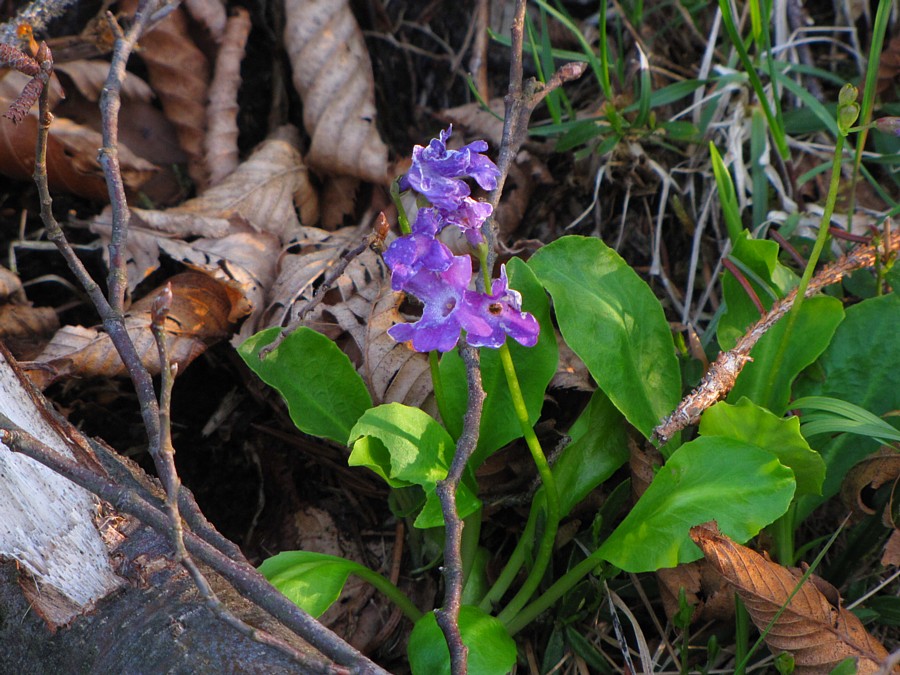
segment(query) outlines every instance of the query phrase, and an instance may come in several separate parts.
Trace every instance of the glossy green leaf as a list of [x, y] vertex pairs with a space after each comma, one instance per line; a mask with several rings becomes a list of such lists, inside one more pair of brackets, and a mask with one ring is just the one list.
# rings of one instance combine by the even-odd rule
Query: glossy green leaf
[[[523, 347], [513, 340], [507, 340], [509, 348], [532, 424], [536, 423], [542, 408], [546, 388], [555, 373], [558, 359], [558, 351], [546, 294], [530, 269], [520, 259], [511, 259], [507, 265], [510, 287], [523, 295], [523, 309], [533, 314], [542, 328], [538, 342], [533, 348]], [[484, 406], [478, 444], [469, 465], [474, 469], [496, 450], [522, 435], [521, 428], [514, 411], [498, 350], [484, 348], [480, 350], [482, 383], [487, 396]], [[456, 350], [442, 356], [440, 367], [446, 401], [444, 422], [455, 439], [459, 437], [468, 399], [464, 365]]]
[[251, 336], [237, 350], [247, 366], [267, 384], [276, 389], [286, 401], [292, 421], [304, 433], [330, 439], [342, 445], [346, 444], [351, 428], [372, 403], [371, 398], [362, 379], [358, 374], [349, 359], [329, 338], [306, 327], [299, 328], [285, 339], [280, 346], [261, 361], [258, 356], [260, 349], [274, 340], [281, 329], [274, 327]]
[[[844, 317], [843, 305], [838, 299], [822, 295], [805, 299], [795, 322], [791, 335], [786, 335], [787, 322], [783, 319], [776, 323], [759, 341], [751, 351], [752, 362], [746, 364], [728, 398], [729, 402], [737, 401], [743, 396], [779, 415], [783, 414], [788, 407], [793, 382], [802, 370], [814, 362], [828, 346], [837, 328]], [[780, 359], [778, 352], [783, 349]]]
[[[756, 295], [765, 308], [769, 308], [777, 298], [782, 296], [797, 283], [795, 276], [778, 262], [779, 245], [774, 241], [754, 239], [745, 229], [732, 242], [733, 246], [729, 257], [740, 269], [753, 288]], [[722, 350], [731, 349], [750, 326], [761, 318], [759, 310], [748, 293], [731, 272], [727, 271], [722, 278], [722, 290], [726, 308], [717, 325], [717, 339]]]
[[288, 551], [277, 554], [263, 562], [259, 570], [274, 586], [292, 601], [312, 616], [317, 617], [324, 613], [338, 598], [349, 576], [355, 572], [365, 569], [362, 565], [342, 558], [326, 554], [303, 551]]
[[570, 430], [571, 442], [564, 449], [554, 464], [552, 469], [559, 495], [561, 517], [565, 517], [588, 493], [607, 479], [628, 460], [627, 440], [622, 416], [603, 392], [596, 390], [588, 405]]
[[[455, 449], [455, 444], [447, 431], [424, 411], [397, 403], [391, 403], [367, 410], [354, 426], [349, 435], [349, 441], [353, 448], [348, 463], [352, 466], [366, 466], [385, 478], [392, 487], [402, 487], [414, 484], [422, 486], [426, 496], [425, 506], [414, 524], [423, 528], [442, 525], [440, 508], [434, 491], [437, 481], [446, 478]], [[462, 518], [476, 511], [480, 504], [471, 486], [462, 484], [457, 493], [457, 510]]]
[[825, 465], [820, 455], [810, 447], [800, 431], [800, 419], [796, 417], [782, 418], [755, 404], [744, 397], [735, 406], [721, 401], [705, 411], [701, 418], [699, 430], [703, 436], [720, 436], [753, 444], [774, 454], [782, 464], [793, 470], [797, 486], [796, 494], [820, 494], [825, 474]]
[[604, 559], [629, 572], [652, 571], [699, 559], [702, 554], [689, 538], [690, 527], [715, 519], [721, 531], [742, 544], [786, 512], [794, 495], [796, 485], [792, 471], [781, 464], [773, 454], [754, 445], [724, 437], [700, 437], [681, 446], [659, 471], [648, 488], [625, 519], [602, 545], [598, 551]]
[[[510, 672], [516, 660], [516, 648], [515, 643], [499, 620], [470, 605], [460, 607], [459, 626], [463, 643], [468, 647], [468, 675], [505, 675]], [[407, 649], [412, 675], [450, 675], [449, 649], [433, 612], [429, 612], [416, 623], [410, 636]]]
[[673, 410], [680, 398], [680, 375], [671, 333], [660, 303], [649, 287], [615, 252], [599, 239], [575, 236], [566, 236], [542, 248], [530, 259], [529, 264], [552, 296], [561, 333], [569, 345], [585, 363], [600, 387], [631, 424], [648, 438], [659, 421]]
[[[900, 299], [895, 292], [884, 296], [868, 299], [846, 309], [845, 319], [837, 329], [829, 346], [818, 361], [824, 377], [815, 381], [807, 378], [795, 386], [796, 396], [825, 396], [850, 402], [877, 416], [900, 408], [900, 389], [897, 385], [897, 375], [900, 371]], [[823, 456], [827, 467], [822, 497], [807, 496], [798, 501], [798, 517], [803, 518], [822, 502], [839, 491], [841, 481], [853, 465], [877, 449], [878, 442], [853, 434], [843, 434], [827, 442], [820, 437], [810, 439]], [[888, 422], [896, 425], [898, 418], [887, 418]]]

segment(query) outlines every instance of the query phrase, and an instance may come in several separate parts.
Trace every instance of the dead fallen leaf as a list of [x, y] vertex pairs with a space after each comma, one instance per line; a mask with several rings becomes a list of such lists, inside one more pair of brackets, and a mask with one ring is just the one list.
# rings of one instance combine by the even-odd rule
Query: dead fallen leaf
[[227, 17], [225, 5], [221, 0], [185, 0], [183, 4], [193, 20], [206, 27], [210, 34], [216, 42], [221, 42], [226, 28]]
[[333, 175], [348, 175], [375, 183], [386, 184], [392, 179], [388, 172], [387, 149], [377, 130], [372, 67], [363, 37], [347, 0], [290, 0], [285, 3], [286, 21], [284, 41], [292, 67], [294, 85], [303, 100], [304, 125], [312, 140], [307, 160], [314, 169]]
[[237, 117], [239, 110], [237, 97], [241, 82], [241, 65], [251, 28], [250, 14], [246, 9], [238, 7], [227, 23], [216, 60], [214, 76], [210, 86], [210, 94], [207, 109], [208, 131], [205, 138], [206, 156], [206, 165], [210, 173], [209, 185], [217, 185], [237, 167], [239, 161]]
[[895, 529], [891, 534], [885, 546], [881, 561], [881, 564], [887, 567], [892, 566], [896, 567], [900, 565], [900, 529]]
[[[183, 371], [191, 361], [204, 352], [209, 345], [230, 335], [233, 323], [231, 319], [234, 297], [242, 294], [227, 289], [225, 285], [205, 274], [197, 272], [187, 272], [171, 277], [168, 282], [172, 286], [173, 300], [165, 323], [171, 360], [179, 365], [179, 373]], [[66, 377], [115, 377], [125, 374], [125, 369], [108, 335], [97, 328], [86, 328], [78, 326], [66, 326], [59, 330], [38, 358], [21, 365], [38, 387], [44, 388], [56, 380]], [[150, 327], [151, 307], [161, 289], [157, 289], [134, 304], [126, 315], [126, 328], [144, 366], [154, 375], [160, 371], [157, 349]]]
[[[308, 172], [294, 143], [298, 133], [295, 128], [287, 126], [279, 129], [268, 139], [222, 183], [177, 207], [165, 211], [133, 209], [128, 245], [129, 288], [133, 290], [138, 283], [158, 267], [160, 238], [187, 240], [194, 237], [214, 239], [229, 235], [255, 231], [276, 236], [283, 244], [303, 232], [294, 205], [296, 200], [302, 217], [314, 220], [317, 216], [318, 198], [309, 180]], [[111, 215], [106, 211], [91, 222], [90, 229], [108, 243], [111, 228]]]
[[[166, 114], [176, 128], [180, 145], [188, 157], [188, 170], [191, 177], [201, 190], [205, 186], [208, 174], [203, 157], [203, 143], [206, 127], [206, 104], [210, 74], [210, 67], [205, 55], [194, 43], [189, 35], [186, 16], [182, 9], [177, 8], [142, 36], [137, 53], [146, 65], [150, 84], [158, 96]], [[134, 0], [121, 3], [124, 11], [133, 11], [136, 5]]]
[[[59, 74], [63, 74], [83, 97], [94, 103], [98, 102], [110, 71], [110, 65], [107, 61], [91, 60], [74, 60], [63, 63], [55, 64], [53, 69]], [[122, 84], [120, 93], [123, 98], [137, 101], [150, 102], [153, 97], [153, 91], [148, 83], [133, 73], [128, 72]], [[73, 93], [71, 88], [67, 84], [66, 88], [67, 98]]]
[[[101, 135], [63, 117], [57, 117], [51, 126], [48, 142], [47, 155], [48, 178], [51, 190], [63, 191], [98, 201], [108, 201], [108, 194], [101, 167], [97, 161], [97, 152], [102, 144]], [[17, 126], [6, 118], [0, 119], [0, 172], [15, 180], [32, 181], [37, 133], [36, 108]], [[123, 143], [120, 147], [120, 157], [126, 189], [136, 192], [157, 170], [154, 165], [137, 157]], [[25, 82], [17, 73], [9, 73], [0, 83], [0, 109], [5, 110], [20, 91]]]
[[[883, 446], [877, 452], [854, 465], [844, 478], [841, 490], [841, 498], [845, 505], [852, 510], [855, 517], [860, 518], [877, 513], [863, 500], [862, 491], [869, 488], [875, 490], [890, 482], [896, 483], [900, 478], [900, 452], [888, 446]], [[890, 517], [890, 504], [885, 511], [885, 517]], [[889, 527], [896, 526], [888, 520], [885, 524]]]
[[504, 124], [505, 102], [503, 97], [495, 97], [489, 103], [489, 111], [479, 102], [474, 102], [443, 110], [437, 113], [436, 117], [446, 123], [451, 123], [456, 127], [461, 127], [478, 138], [486, 140], [495, 148], [500, 146]]
[[[829, 672], [847, 657], [857, 658], [858, 674], [875, 673], [888, 655], [887, 649], [868, 633], [855, 615], [839, 606], [831, 604], [813, 582], [807, 580], [788, 603], [789, 597], [799, 583], [801, 575], [772, 562], [752, 550], [740, 545], [721, 534], [714, 523], [691, 528], [691, 536], [709, 561], [736, 591], [745, 604], [753, 622], [763, 632], [783, 606], [788, 606], [778, 617], [764, 639], [774, 655], [787, 651], [794, 656], [797, 675], [820, 675]], [[900, 672], [899, 666], [892, 672]]]

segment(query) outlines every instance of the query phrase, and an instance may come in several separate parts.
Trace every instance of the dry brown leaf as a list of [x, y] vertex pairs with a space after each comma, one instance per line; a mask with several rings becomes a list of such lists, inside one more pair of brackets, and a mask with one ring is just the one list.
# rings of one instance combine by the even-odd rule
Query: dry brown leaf
[[883, 49], [879, 62], [877, 77], [876, 94], [881, 95], [888, 91], [894, 83], [898, 74], [900, 74], [900, 36], [895, 36], [890, 41]]
[[[847, 657], [857, 658], [858, 674], [875, 673], [888, 655], [887, 650], [869, 634], [854, 614], [829, 602], [812, 581], [807, 580], [788, 603], [788, 598], [800, 582], [800, 575], [770, 561], [752, 550], [740, 545], [721, 534], [714, 523], [691, 528], [691, 536], [709, 561], [736, 591], [743, 601], [754, 623], [763, 632], [782, 607], [788, 604], [765, 636], [766, 643], [775, 656], [786, 651], [794, 656], [797, 675], [818, 675], [827, 673]], [[893, 671], [900, 672], [900, 666]]]
[[[99, 100], [109, 74], [110, 65], [107, 61], [91, 60], [75, 60], [54, 65], [54, 70], [67, 76], [78, 92], [88, 100], [95, 103]], [[122, 99], [127, 99], [148, 102], [153, 99], [153, 91], [148, 83], [133, 73], [127, 72], [120, 91]], [[73, 92], [67, 85], [67, 97]]]
[[[166, 114], [176, 128], [180, 145], [189, 159], [188, 167], [190, 176], [201, 189], [206, 184], [208, 172], [204, 164], [203, 143], [206, 127], [206, 107], [210, 70], [206, 57], [192, 41], [188, 32], [186, 16], [180, 8], [176, 8], [164, 19], [143, 35], [140, 41], [138, 53], [146, 65], [150, 84], [158, 96]], [[134, 1], [122, 4], [134, 8]]]
[[226, 28], [227, 16], [224, 2], [221, 0], [185, 0], [183, 4], [193, 20], [206, 27], [210, 34], [216, 42], [221, 42]]
[[241, 82], [240, 72], [246, 44], [252, 26], [248, 10], [239, 7], [228, 21], [216, 61], [207, 110], [208, 131], [205, 139], [206, 163], [210, 173], [209, 185], [217, 185], [237, 167], [239, 161], [238, 140], [239, 133], [237, 119], [239, 109], [237, 97]]
[[[129, 286], [131, 290], [159, 265], [159, 238], [182, 239], [197, 237], [212, 239], [250, 231], [266, 233], [278, 237], [284, 244], [302, 232], [294, 205], [296, 200], [302, 218], [313, 220], [317, 217], [317, 194], [309, 181], [308, 172], [296, 147], [297, 131], [294, 127], [286, 126], [279, 129], [268, 139], [222, 183], [177, 207], [163, 211], [132, 209], [132, 221], [128, 244]], [[110, 212], [105, 212], [91, 222], [90, 229], [108, 241], [111, 228]]]
[[[161, 240], [158, 245], [167, 255], [196, 269], [201, 269], [218, 280], [238, 285], [243, 295], [242, 301], [235, 304], [235, 309], [240, 308], [240, 316], [248, 315], [234, 341], [238, 344], [258, 331], [258, 318], [265, 306], [266, 292], [274, 282], [276, 266], [281, 247], [280, 242], [272, 235], [248, 232], [229, 235], [220, 239], [199, 239], [188, 244], [179, 240]], [[236, 322], [239, 317], [233, 312], [232, 320]]]
[[312, 139], [307, 160], [310, 166], [325, 173], [352, 176], [375, 183], [387, 184], [390, 180], [387, 157], [388, 151], [377, 130], [372, 68], [362, 34], [350, 9], [348, 0], [289, 0], [285, 3], [286, 21], [284, 41], [292, 67], [294, 84], [303, 101], [304, 126]]
[[451, 123], [455, 126], [462, 127], [478, 138], [486, 140], [495, 147], [500, 147], [504, 123], [505, 102], [503, 97], [495, 97], [489, 103], [490, 110], [486, 110], [480, 102], [474, 102], [443, 110], [437, 113], [436, 117], [446, 123]]
[[[98, 201], [108, 201], [108, 194], [102, 170], [97, 160], [97, 152], [102, 144], [101, 136], [96, 132], [62, 117], [57, 117], [51, 126], [47, 150], [48, 178], [51, 190], [63, 191]], [[5, 118], [0, 119], [0, 172], [15, 180], [32, 181], [37, 131], [36, 109], [17, 125]], [[120, 158], [126, 189], [136, 192], [157, 170], [155, 166], [135, 156], [125, 145], [120, 147]], [[18, 73], [11, 73], [0, 81], [0, 109], [6, 110], [24, 84]]]
[[[235, 296], [241, 296], [206, 274], [198, 272], [185, 272], [169, 279], [173, 294], [171, 309], [165, 324], [171, 361], [178, 364], [180, 372], [210, 345], [230, 335]], [[125, 369], [108, 335], [98, 329], [75, 326], [64, 326], [53, 338], [41, 355], [34, 361], [22, 364], [29, 376], [41, 389], [57, 380], [66, 377], [116, 377], [125, 374]], [[160, 370], [157, 348], [150, 327], [151, 307], [161, 289], [157, 289], [134, 304], [125, 317], [126, 327], [144, 366], [155, 376]]]
[[[860, 518], [877, 513], [863, 500], [862, 491], [869, 488], [876, 490], [887, 483], [900, 481], [900, 452], [888, 446], [883, 446], [877, 452], [854, 465], [844, 478], [841, 489], [841, 496], [843, 503], [852, 510], [855, 517]], [[885, 516], [889, 517], [891, 508], [890, 502], [885, 508]], [[894, 527], [894, 523], [886, 522], [887, 527]]]
[[559, 348], [559, 357], [557, 370], [550, 382], [550, 388], [565, 389], [573, 389], [578, 391], [591, 392], [596, 391], [596, 386], [593, 382], [585, 364], [573, 351], [556, 331]]
[[26, 298], [21, 281], [17, 275], [5, 267], [0, 266], [0, 301], [6, 302], [10, 301], [18, 303], [24, 303]]
[[895, 529], [891, 534], [885, 546], [881, 561], [881, 564], [886, 567], [891, 566], [895, 567], [900, 566], [900, 530]]
[[[324, 300], [305, 317], [304, 324], [338, 341], [357, 364], [373, 398], [379, 403], [400, 402], [413, 406], [421, 406], [432, 392], [427, 355], [415, 352], [391, 339], [386, 330], [401, 319], [397, 305], [400, 297], [391, 290], [388, 272], [381, 258], [368, 249], [352, 261]], [[319, 229], [304, 228], [305, 236], [297, 240], [299, 251], [285, 254], [279, 264], [279, 275], [269, 294], [270, 303], [261, 320], [259, 329], [276, 325], [283, 326], [291, 323], [299, 309], [312, 299], [315, 289], [339, 261], [344, 252], [356, 246], [361, 239], [360, 229], [350, 227], [330, 233]], [[352, 343], [340, 339], [345, 335], [351, 337]]]

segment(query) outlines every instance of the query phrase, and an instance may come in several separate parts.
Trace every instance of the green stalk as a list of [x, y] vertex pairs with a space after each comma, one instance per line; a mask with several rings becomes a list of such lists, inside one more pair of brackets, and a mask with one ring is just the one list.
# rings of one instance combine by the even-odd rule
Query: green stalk
[[536, 521], [539, 510], [538, 500], [536, 498], [532, 503], [528, 519], [522, 534], [501, 573], [479, 605], [483, 611], [490, 613], [496, 604], [498, 604], [515, 579], [525, 560], [527, 550], [530, 543], [533, 539]]
[[547, 509], [547, 518], [534, 565], [522, 586], [507, 606], [497, 617], [506, 625], [522, 609], [538, 587], [549, 564], [560, 519], [560, 508], [558, 494], [554, 477], [532, 426], [529, 421], [528, 413], [517, 377], [508, 345], [505, 343], [500, 347], [499, 352], [509, 388], [514, 409], [521, 426], [524, 437], [543, 484]]
[[439, 367], [439, 354], [436, 350], [429, 352], [429, 364], [436, 404], [442, 420], [446, 420], [446, 400]]
[[363, 580], [370, 584], [382, 593], [398, 607], [409, 620], [415, 623], [424, 615], [402, 591], [389, 580], [380, 574], [362, 565], [354, 566], [353, 574]]
[[514, 635], [538, 616], [556, 603], [564, 594], [570, 590], [585, 576], [597, 567], [603, 561], [598, 550], [573, 567], [553, 584], [533, 602], [520, 611], [515, 617], [505, 625], [510, 635]]

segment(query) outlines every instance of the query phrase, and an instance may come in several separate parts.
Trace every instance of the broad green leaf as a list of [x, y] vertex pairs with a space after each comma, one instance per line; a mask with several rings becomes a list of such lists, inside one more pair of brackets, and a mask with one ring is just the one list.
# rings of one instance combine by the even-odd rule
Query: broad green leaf
[[[825, 396], [850, 402], [877, 416], [900, 408], [900, 389], [897, 385], [897, 375], [900, 371], [900, 299], [895, 292], [884, 296], [868, 299], [847, 308], [845, 318], [836, 331], [830, 345], [817, 362], [825, 376], [817, 381], [806, 379], [797, 383], [794, 390], [798, 397], [811, 396]], [[826, 463], [827, 470], [822, 497], [806, 496], [798, 501], [798, 518], [802, 519], [821, 503], [838, 492], [843, 478], [853, 465], [877, 449], [878, 442], [853, 434], [843, 434], [818, 446], [823, 437], [811, 438], [813, 447], [818, 448]], [[896, 423], [896, 418], [890, 418], [886, 421]]]
[[680, 375], [671, 333], [660, 304], [647, 284], [610, 248], [599, 239], [575, 236], [566, 236], [542, 248], [530, 259], [529, 264], [553, 298], [560, 330], [567, 343], [584, 362], [600, 387], [631, 424], [648, 438], [659, 421], [674, 409], [680, 398]]
[[[844, 316], [843, 304], [836, 298], [823, 295], [806, 299], [794, 324], [791, 336], [784, 334], [788, 324], [784, 318], [775, 324], [755, 345], [750, 354], [753, 360], [745, 366], [728, 398], [729, 403], [745, 397], [779, 415], [783, 414], [788, 407], [792, 383], [802, 370], [814, 362], [827, 347]], [[784, 351], [778, 363], [778, 352], [783, 346]]]
[[820, 494], [825, 474], [825, 465], [820, 455], [810, 447], [800, 431], [800, 419], [796, 417], [780, 418], [766, 409], [756, 405], [744, 397], [735, 406], [725, 402], [719, 402], [704, 412], [700, 422], [699, 433], [705, 437], [716, 436], [725, 437], [753, 444], [774, 454], [782, 464], [793, 470], [797, 486], [796, 495]]
[[559, 495], [561, 517], [565, 517], [589, 492], [606, 480], [628, 460], [627, 441], [622, 417], [602, 391], [596, 390], [588, 405], [573, 425], [570, 434], [572, 441], [564, 449], [552, 468]]
[[[556, 370], [558, 358], [558, 351], [546, 294], [530, 269], [521, 260], [514, 258], [507, 265], [510, 287], [523, 295], [523, 309], [533, 314], [542, 328], [538, 342], [533, 348], [523, 347], [513, 340], [507, 341], [528, 412], [531, 425], [536, 423], [542, 408], [545, 390]], [[482, 347], [480, 351], [482, 384], [487, 396], [484, 406], [478, 444], [470, 462], [472, 469], [476, 468], [496, 450], [522, 435], [521, 428], [514, 411], [505, 374], [497, 350]], [[456, 350], [442, 356], [440, 367], [446, 401], [444, 422], [454, 438], [458, 438], [462, 428], [462, 422], [467, 406], [467, 391], [464, 365]]]
[[[349, 434], [349, 442], [353, 447], [348, 463], [352, 466], [367, 466], [381, 476], [393, 487], [403, 487], [415, 484], [422, 487], [426, 495], [425, 506], [414, 524], [423, 528], [443, 525], [439, 504], [434, 491], [436, 483], [446, 477], [455, 449], [455, 444], [447, 431], [424, 411], [397, 403], [392, 403], [369, 409], [362, 415]], [[457, 510], [462, 518], [476, 511], [480, 504], [472, 487], [463, 482], [457, 493]]]
[[355, 572], [365, 569], [362, 565], [342, 558], [326, 554], [303, 551], [288, 551], [277, 554], [263, 562], [259, 570], [273, 586], [313, 617], [319, 617], [337, 600], [349, 576]]
[[[758, 298], [766, 308], [771, 307], [777, 297], [781, 297], [797, 283], [794, 275], [778, 261], [779, 245], [774, 241], [754, 239], [748, 231], [744, 230], [732, 241], [733, 247], [729, 256], [742, 272], [753, 288]], [[723, 296], [726, 308], [717, 325], [717, 339], [722, 350], [731, 349], [748, 328], [760, 318], [759, 310], [745, 289], [731, 272], [726, 272], [722, 278]]]
[[[462, 641], [468, 648], [468, 675], [505, 675], [510, 672], [516, 660], [516, 648], [515, 643], [499, 620], [470, 605], [464, 605], [460, 608], [459, 625]], [[416, 623], [410, 636], [407, 649], [412, 675], [450, 675], [449, 651], [443, 633], [438, 625], [434, 612], [429, 612]]]
[[260, 349], [274, 340], [281, 329], [274, 327], [251, 336], [236, 350], [243, 360], [264, 382], [277, 390], [286, 401], [292, 421], [304, 433], [330, 439], [340, 444], [345, 444], [352, 427], [360, 417], [373, 403], [362, 379], [358, 374], [347, 356], [328, 338], [306, 327], [300, 327], [262, 361], [258, 356]]
[[598, 550], [604, 559], [629, 572], [653, 571], [698, 559], [703, 556], [688, 536], [690, 527], [715, 519], [721, 531], [742, 544], [786, 512], [794, 495], [796, 485], [792, 471], [781, 464], [773, 454], [754, 445], [724, 437], [700, 437], [680, 447], [659, 471], [646, 491], [625, 519]]

